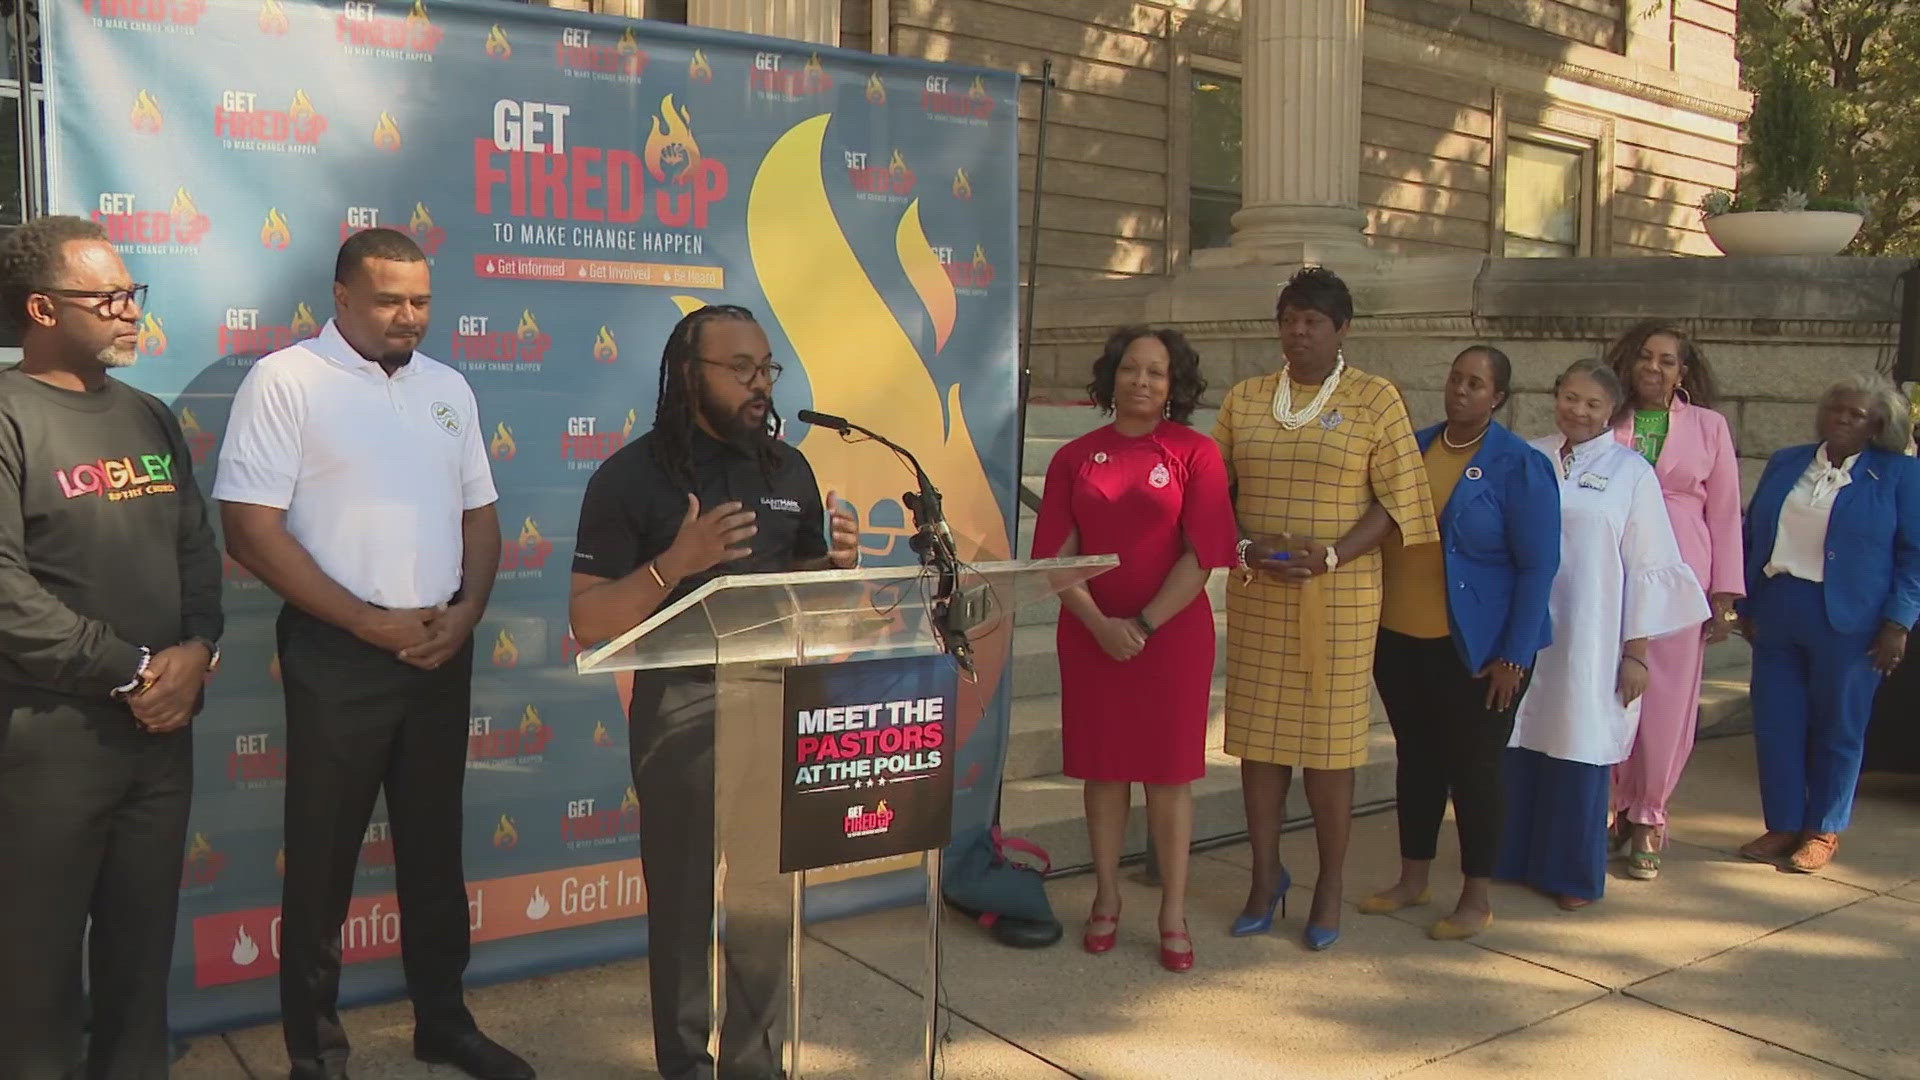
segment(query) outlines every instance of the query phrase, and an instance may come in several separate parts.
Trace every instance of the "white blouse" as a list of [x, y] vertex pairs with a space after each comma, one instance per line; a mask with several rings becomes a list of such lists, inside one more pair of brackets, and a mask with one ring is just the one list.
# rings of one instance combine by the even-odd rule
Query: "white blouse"
[[1637, 729], [1640, 706], [1622, 706], [1616, 687], [1624, 641], [1698, 631], [1710, 614], [1702, 585], [1680, 555], [1655, 471], [1638, 452], [1619, 443], [1609, 431], [1577, 447], [1564, 465], [1558, 455], [1565, 438], [1557, 434], [1530, 442], [1552, 460], [1560, 481], [1562, 513], [1561, 563], [1549, 597], [1553, 642], [1538, 655], [1530, 686], [1522, 701], [1509, 746], [1529, 749], [1560, 759], [1600, 766], [1616, 764], [1628, 757]]
[[1770, 559], [1763, 571], [1769, 577], [1785, 574], [1814, 583], [1824, 583], [1825, 543], [1830, 516], [1837, 493], [1852, 482], [1852, 471], [1860, 454], [1851, 455], [1838, 468], [1832, 465], [1824, 442], [1783, 502]]

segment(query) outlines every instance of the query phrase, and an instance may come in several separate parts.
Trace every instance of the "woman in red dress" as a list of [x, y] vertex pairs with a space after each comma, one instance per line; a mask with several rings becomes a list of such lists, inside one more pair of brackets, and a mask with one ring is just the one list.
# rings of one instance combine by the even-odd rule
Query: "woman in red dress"
[[1222, 459], [1215, 441], [1187, 425], [1205, 387], [1197, 354], [1177, 330], [1130, 327], [1115, 331], [1095, 365], [1089, 393], [1115, 421], [1061, 447], [1049, 467], [1032, 550], [1034, 558], [1117, 553], [1120, 565], [1064, 594], [1056, 642], [1061, 670], [1064, 770], [1082, 781], [1097, 890], [1083, 938], [1087, 952], [1104, 953], [1116, 944], [1120, 911], [1119, 866], [1133, 783], [1145, 785], [1149, 825], [1164, 887], [1159, 914], [1160, 962], [1170, 971], [1186, 971], [1194, 963], [1184, 904], [1193, 813], [1190, 784], [1205, 773], [1205, 743], [1216, 642], [1213, 614], [1203, 588], [1212, 569], [1233, 565], [1238, 534]]

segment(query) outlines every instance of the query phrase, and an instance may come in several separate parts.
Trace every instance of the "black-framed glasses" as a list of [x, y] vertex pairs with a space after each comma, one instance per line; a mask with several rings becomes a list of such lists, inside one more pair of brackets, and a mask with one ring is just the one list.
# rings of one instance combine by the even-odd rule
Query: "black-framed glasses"
[[715, 361], [699, 358], [699, 362], [707, 365], [719, 367], [727, 371], [743, 386], [751, 386], [760, 376], [765, 376], [769, 384], [776, 383], [784, 372], [784, 366], [775, 362], [760, 364]]
[[121, 318], [130, 310], [144, 308], [149, 286], [145, 284], [136, 284], [128, 288], [113, 290], [79, 290], [48, 287], [37, 288], [33, 291], [55, 297], [92, 302], [84, 305], [93, 309], [96, 314], [104, 318]]

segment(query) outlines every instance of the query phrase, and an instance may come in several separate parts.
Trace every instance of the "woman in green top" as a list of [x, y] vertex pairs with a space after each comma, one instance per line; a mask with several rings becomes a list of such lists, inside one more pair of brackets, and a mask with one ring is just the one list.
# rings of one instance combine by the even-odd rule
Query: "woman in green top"
[[1745, 593], [1738, 464], [1726, 419], [1713, 410], [1714, 380], [1705, 355], [1680, 325], [1667, 320], [1649, 320], [1632, 327], [1609, 351], [1608, 360], [1628, 392], [1629, 400], [1615, 420], [1616, 438], [1642, 453], [1656, 469], [1680, 552], [1709, 596], [1713, 613], [1700, 634], [1678, 633], [1648, 643], [1649, 681], [1631, 756], [1614, 768], [1612, 841], [1616, 849], [1629, 848], [1629, 876], [1648, 881], [1658, 875], [1666, 825], [1666, 804], [1686, 765], [1694, 739], [1705, 645], [1724, 640], [1733, 623], [1733, 602]]

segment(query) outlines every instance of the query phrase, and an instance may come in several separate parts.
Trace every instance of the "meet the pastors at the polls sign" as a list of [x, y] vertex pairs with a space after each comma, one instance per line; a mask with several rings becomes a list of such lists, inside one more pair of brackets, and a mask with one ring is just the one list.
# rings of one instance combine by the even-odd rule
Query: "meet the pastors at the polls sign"
[[[498, 488], [505, 547], [491, 613], [480, 630], [465, 817], [476, 976], [493, 977], [629, 954], [643, 943], [635, 800], [615, 679], [578, 677], [565, 616], [572, 532], [590, 471], [652, 424], [660, 347], [682, 312], [710, 302], [756, 310], [787, 373], [774, 395], [785, 416], [805, 407], [863, 420], [913, 449], [940, 484], [966, 559], [1008, 558], [1015, 519], [1017, 80], [997, 73], [506, 3], [253, 0], [73, 0], [46, 6], [53, 209], [101, 221], [151, 295], [132, 381], [173, 404], [209, 491], [232, 395], [255, 358], [315, 333], [330, 314], [332, 258], [344, 235], [375, 225], [406, 229], [432, 257], [435, 295], [426, 352], [458, 368], [476, 389]], [[272, 628], [279, 601], [230, 563], [226, 661], [197, 729], [197, 785], [174, 984], [179, 1027], [209, 1029], [273, 1013], [284, 747]], [[981, 650], [981, 678], [942, 698], [940, 722], [915, 737], [955, 772], [957, 829], [986, 824], [1004, 750], [1005, 706], [982, 712], [1007, 672], [1006, 635]], [[886, 452], [813, 428], [786, 433], [860, 514], [867, 564], [909, 563], [906, 475]], [[362, 848], [360, 892], [344, 934], [352, 997], [391, 992], [400, 985], [391, 842], [379, 811]], [[906, 896], [918, 887], [895, 873], [829, 887], [818, 909]], [[838, 803], [908, 814], [914, 784], [901, 782]]]

